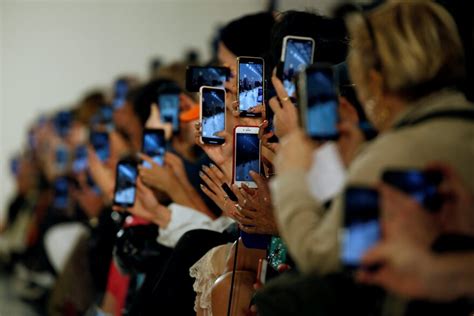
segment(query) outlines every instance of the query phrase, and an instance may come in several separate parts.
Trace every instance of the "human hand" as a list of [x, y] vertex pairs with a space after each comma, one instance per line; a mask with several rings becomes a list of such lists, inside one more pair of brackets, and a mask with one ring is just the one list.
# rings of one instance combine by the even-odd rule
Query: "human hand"
[[153, 188], [169, 193], [172, 189], [177, 187], [177, 179], [171, 167], [167, 166], [161, 166], [156, 163], [152, 158], [144, 154], [138, 153], [139, 157], [148, 163], [151, 167], [148, 168], [142, 165], [138, 166], [140, 180], [146, 185], [151, 188]]
[[275, 135], [272, 131], [267, 132], [266, 134], [265, 130], [268, 126], [269, 123], [268, 120], [264, 120], [259, 126], [259, 139], [261, 140], [262, 146], [263, 146], [268, 149], [272, 152], [276, 154], [280, 146], [280, 144], [278, 143], [273, 143], [269, 142], [269, 139]]
[[93, 148], [89, 146], [87, 150], [88, 152], [88, 169], [92, 179], [96, 184], [99, 188], [101, 192], [103, 197], [107, 202], [111, 203], [113, 199], [115, 183], [115, 170], [107, 168], [105, 164], [103, 164]]
[[275, 133], [277, 137], [281, 138], [290, 133], [298, 128], [298, 115], [297, 110], [287, 93], [280, 79], [276, 77], [275, 72], [272, 77], [272, 82], [274, 86], [277, 96], [270, 99], [269, 104], [274, 114], [273, 122], [275, 129]]
[[98, 217], [104, 207], [103, 198], [98, 194], [87, 184], [86, 175], [87, 174], [83, 173], [77, 176], [77, 180], [79, 185], [78, 188], [72, 188], [72, 196], [74, 200], [76, 200], [80, 207], [86, 215], [90, 218]]
[[268, 180], [255, 172], [251, 171], [250, 174], [257, 185], [257, 189], [251, 189], [243, 183], [240, 189], [235, 185], [231, 187], [238, 200], [237, 212], [234, 218], [239, 222], [240, 229], [251, 234], [265, 234], [278, 235], [278, 229], [273, 213], [273, 206], [271, 200], [270, 190], [268, 184]]
[[233, 142], [232, 135], [225, 131], [222, 131], [216, 134], [218, 136], [224, 138], [224, 143], [221, 145], [211, 145], [202, 143], [201, 140], [202, 126], [200, 122], [196, 122], [195, 125], [194, 138], [195, 136], [195, 143], [202, 148], [209, 158], [214, 161], [214, 163], [220, 166], [224, 164], [227, 161], [232, 158], [233, 154]]

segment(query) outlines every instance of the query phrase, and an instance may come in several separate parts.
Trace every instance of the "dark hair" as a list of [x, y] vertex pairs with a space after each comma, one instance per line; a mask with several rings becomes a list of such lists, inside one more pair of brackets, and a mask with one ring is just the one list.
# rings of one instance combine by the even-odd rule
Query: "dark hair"
[[130, 91], [127, 95], [127, 100], [132, 103], [133, 110], [139, 119], [142, 126], [144, 126], [150, 114], [151, 110], [151, 105], [158, 102], [158, 96], [163, 93], [180, 93], [181, 91], [179, 87], [173, 81], [165, 79], [157, 79], [151, 81], [144, 85]]
[[315, 40], [314, 62], [324, 62], [333, 64], [337, 64], [343, 62], [347, 55], [348, 45], [347, 32], [344, 21], [340, 18], [330, 18], [321, 16], [314, 13], [297, 11], [288, 11], [281, 14], [273, 28], [271, 38], [271, 63], [268, 68], [273, 69], [279, 62], [281, 55], [283, 38], [289, 35], [309, 37]]
[[267, 12], [258, 13], [244, 16], [232, 21], [222, 28], [220, 34], [220, 39], [231, 52], [237, 56], [246, 56], [265, 57], [270, 48], [270, 35], [275, 22], [273, 15]]

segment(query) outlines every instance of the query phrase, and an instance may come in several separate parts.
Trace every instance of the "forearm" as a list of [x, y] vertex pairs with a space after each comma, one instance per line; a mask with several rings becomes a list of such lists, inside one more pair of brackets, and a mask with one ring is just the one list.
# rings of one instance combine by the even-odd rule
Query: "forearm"
[[305, 273], [328, 273], [337, 270], [339, 266], [338, 251], [338, 241], [337, 237], [340, 224], [340, 214], [336, 212], [329, 212], [325, 214], [323, 206], [313, 198], [308, 190], [306, 182], [301, 180], [305, 178], [305, 171], [302, 170], [281, 175], [272, 183], [272, 198], [276, 206], [275, 213], [275, 217], [281, 234], [299, 268]]

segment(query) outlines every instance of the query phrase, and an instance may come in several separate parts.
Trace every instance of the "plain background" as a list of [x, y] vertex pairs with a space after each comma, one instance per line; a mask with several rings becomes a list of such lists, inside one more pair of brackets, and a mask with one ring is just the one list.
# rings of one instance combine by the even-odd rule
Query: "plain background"
[[[154, 57], [161, 57], [166, 63], [181, 58], [187, 48], [196, 48], [204, 61], [209, 57], [209, 44], [216, 27], [244, 14], [264, 9], [267, 1], [263, 0], [54, 0], [0, 0], [0, 220], [13, 190], [14, 184], [9, 172], [9, 158], [25, 144], [27, 127], [39, 114], [73, 104], [86, 92], [95, 87], [110, 87], [114, 78], [121, 74], [135, 74], [146, 79], [150, 60]], [[278, 10], [315, 8], [323, 14], [337, 4], [339, 0], [280, 0]]]

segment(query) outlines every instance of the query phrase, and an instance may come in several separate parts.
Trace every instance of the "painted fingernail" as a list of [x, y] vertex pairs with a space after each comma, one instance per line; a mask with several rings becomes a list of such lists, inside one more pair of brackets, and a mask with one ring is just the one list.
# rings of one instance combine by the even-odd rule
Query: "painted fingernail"
[[215, 168], [216, 166], [212, 163], [210, 163], [209, 167], [210, 165], [210, 168]]
[[203, 190], [205, 190], [205, 186], [202, 184], [200, 184], [200, 188]]
[[199, 171], [199, 175], [201, 178], [204, 177], [204, 173], [201, 171]]
[[202, 168], [204, 171], [208, 171], [210, 169], [205, 165], [203, 165]]

